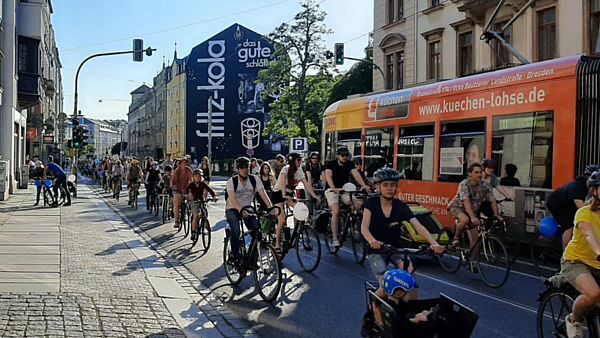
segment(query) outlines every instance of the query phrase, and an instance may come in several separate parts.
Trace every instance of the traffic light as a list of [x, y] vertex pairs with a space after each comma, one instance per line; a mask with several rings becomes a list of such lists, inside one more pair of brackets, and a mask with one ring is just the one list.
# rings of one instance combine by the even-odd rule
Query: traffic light
[[81, 131], [81, 136], [80, 147], [84, 147], [89, 144], [88, 143], [87, 141], [89, 137], [88, 134], [88, 129], [84, 128], [82, 128]]
[[81, 143], [82, 137], [82, 127], [76, 126], [78, 127], [74, 127], [73, 132], [73, 139], [72, 144], [74, 148], [79, 148]]
[[67, 147], [70, 148], [68, 149], [73, 148], [73, 140], [68, 140], [67, 143]]
[[77, 117], [73, 117], [72, 120], [72, 124], [75, 128], [76, 127], [79, 125], [79, 119]]
[[133, 42], [133, 61], [136, 62], [142, 62], [143, 60], [143, 51], [144, 53], [143, 44], [143, 39], [134, 39]]
[[336, 43], [334, 49], [334, 53], [335, 59], [334, 57], [335, 65], [343, 65], [344, 61], [344, 43]]

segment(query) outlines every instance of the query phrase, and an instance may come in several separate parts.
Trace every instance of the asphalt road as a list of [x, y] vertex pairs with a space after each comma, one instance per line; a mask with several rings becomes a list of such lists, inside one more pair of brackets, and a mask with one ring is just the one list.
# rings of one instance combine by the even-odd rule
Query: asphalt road
[[[199, 244], [190, 251], [191, 243], [188, 237], [184, 239], [182, 233], [175, 234], [172, 222], [164, 225], [159, 218], [148, 214], [145, 207], [145, 194], [142, 190], [138, 211], [128, 207], [124, 191], [119, 202], [114, 201], [109, 194], [103, 194], [107, 200], [122, 211], [174, 257], [178, 259], [206, 285], [226, 299], [230, 309], [250, 322], [258, 334], [265, 337], [359, 337], [361, 318], [365, 311], [364, 282], [373, 278], [368, 264], [362, 265], [355, 263], [351, 249], [347, 246], [336, 255], [328, 254], [322, 242], [323, 253], [321, 263], [314, 273], [303, 273], [292, 250], [284, 260], [284, 282], [280, 296], [273, 304], [266, 304], [254, 290], [252, 278], [245, 278], [238, 287], [229, 286], [222, 267], [223, 240], [225, 227], [223, 193], [225, 181], [210, 182], [213, 189], [220, 194], [220, 201], [209, 205], [210, 222], [213, 228], [211, 249], [207, 252], [202, 251]], [[420, 298], [431, 298], [443, 293], [472, 308], [480, 317], [473, 337], [536, 337], [536, 316], [538, 295], [544, 288], [542, 279], [535, 276], [535, 271], [526, 265], [519, 266], [519, 271], [512, 271], [508, 281], [500, 290], [486, 287], [478, 275], [463, 269], [453, 275], [444, 272], [433, 258], [419, 256], [416, 260]]]

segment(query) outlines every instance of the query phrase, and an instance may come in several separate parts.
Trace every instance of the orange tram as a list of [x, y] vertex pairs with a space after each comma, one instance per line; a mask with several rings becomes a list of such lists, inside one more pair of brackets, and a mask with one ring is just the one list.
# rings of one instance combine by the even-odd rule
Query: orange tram
[[491, 157], [496, 163], [496, 176], [506, 176], [505, 164], [514, 164], [517, 168], [516, 177], [520, 182], [521, 187], [505, 187], [513, 196], [513, 201], [504, 201], [501, 207], [513, 230], [522, 235], [535, 232], [539, 221], [549, 214], [545, 202], [550, 192], [573, 179], [588, 163], [600, 163], [600, 59], [583, 56], [572, 56], [405, 89], [338, 101], [327, 108], [323, 116], [323, 153], [326, 160], [334, 159], [337, 146], [346, 145], [353, 155], [362, 155], [366, 175], [370, 178], [378, 168], [386, 165], [402, 172], [406, 178], [400, 182], [399, 197], [404, 201], [418, 203], [428, 208], [446, 227], [455, 224], [446, 207], [456, 193], [458, 183], [466, 177], [466, 169], [469, 164]]

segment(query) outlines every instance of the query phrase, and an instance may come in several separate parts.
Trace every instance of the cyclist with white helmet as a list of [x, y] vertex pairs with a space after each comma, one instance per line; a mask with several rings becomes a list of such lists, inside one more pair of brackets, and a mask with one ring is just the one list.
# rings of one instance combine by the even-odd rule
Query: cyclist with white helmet
[[583, 337], [583, 330], [581, 322], [589, 311], [596, 307], [600, 300], [600, 183], [600, 170], [595, 170], [586, 181], [586, 185], [590, 190], [592, 197], [587, 204], [579, 209], [575, 215], [573, 237], [565, 249], [561, 265], [563, 274], [566, 275], [567, 279], [580, 293], [573, 303], [572, 311], [565, 319], [568, 337]]
[[[384, 167], [375, 172], [374, 177], [380, 195], [371, 197], [366, 201], [362, 221], [361, 232], [364, 238], [369, 245], [367, 249], [367, 258], [376, 277], [382, 283], [381, 277], [388, 268], [388, 264], [392, 264], [398, 268], [405, 268], [410, 271], [412, 267], [402, 267], [403, 256], [382, 254], [378, 252], [385, 244], [398, 248], [404, 246], [401, 239], [404, 220], [410, 222], [419, 234], [430, 244], [433, 251], [437, 254], [442, 254], [444, 250], [437, 242], [430, 233], [418, 220], [407, 205], [395, 197], [400, 177], [399, 173], [391, 168]], [[412, 296], [416, 298], [416, 293]]]

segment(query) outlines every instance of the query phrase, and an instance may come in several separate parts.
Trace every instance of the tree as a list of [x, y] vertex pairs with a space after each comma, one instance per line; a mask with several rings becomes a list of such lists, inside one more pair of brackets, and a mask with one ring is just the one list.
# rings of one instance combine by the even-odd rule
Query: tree
[[293, 137], [308, 137], [311, 143], [316, 142], [315, 136], [320, 130], [322, 114], [333, 81], [332, 70], [332, 62], [326, 59], [324, 54], [325, 50], [323, 36], [333, 32], [324, 25], [325, 14], [313, 0], [306, 0], [301, 4], [302, 10], [295, 15], [292, 23], [281, 23], [268, 37], [274, 42], [275, 50], [272, 61], [267, 69], [260, 71], [258, 81], [265, 84], [264, 98], [279, 97], [270, 106], [271, 119], [266, 126], [264, 134], [269, 135], [275, 133], [283, 136], [289, 139]]
[[89, 144], [87, 145], [81, 149], [81, 154], [85, 155], [86, 154], [91, 154], [95, 153], [95, 146], [93, 144]]
[[121, 151], [125, 151], [127, 149], [128, 143], [124, 141], [121, 141], [114, 145], [111, 149], [111, 155], [120, 155]]
[[[358, 62], [352, 66], [348, 72], [343, 75], [338, 77], [332, 87], [326, 104], [328, 106], [340, 100], [346, 99], [349, 95], [358, 94], [363, 94], [372, 92], [373, 84], [373, 66], [366, 62]], [[368, 52], [364, 59], [364, 60], [372, 62], [372, 54]]]

